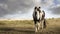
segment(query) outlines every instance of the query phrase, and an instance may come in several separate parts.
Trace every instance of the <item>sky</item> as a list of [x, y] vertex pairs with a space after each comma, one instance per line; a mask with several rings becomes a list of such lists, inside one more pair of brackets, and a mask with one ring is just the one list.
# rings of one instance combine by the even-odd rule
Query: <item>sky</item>
[[42, 8], [40, 9], [45, 11], [45, 18], [52, 18], [52, 17], [56, 18], [60, 18], [60, 0], [0, 0], [0, 18], [15, 19], [32, 19], [32, 14], [35, 6], [39, 5], [39, 6]]

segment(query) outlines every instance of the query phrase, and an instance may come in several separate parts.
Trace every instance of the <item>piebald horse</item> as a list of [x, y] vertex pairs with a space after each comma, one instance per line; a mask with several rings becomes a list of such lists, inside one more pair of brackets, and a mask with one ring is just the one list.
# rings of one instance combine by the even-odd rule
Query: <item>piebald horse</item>
[[33, 18], [35, 26], [35, 32], [38, 32], [41, 27], [43, 29], [44, 28], [45, 18], [45, 12], [40, 10], [41, 7], [35, 7], [34, 10], [33, 14]]

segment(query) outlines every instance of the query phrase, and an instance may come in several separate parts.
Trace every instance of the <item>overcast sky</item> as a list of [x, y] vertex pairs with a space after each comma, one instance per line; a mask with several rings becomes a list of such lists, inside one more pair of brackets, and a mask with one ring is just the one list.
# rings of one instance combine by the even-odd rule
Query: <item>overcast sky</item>
[[32, 13], [35, 6], [39, 4], [40, 5], [42, 10], [44, 10], [46, 14], [46, 18], [50, 18], [53, 17], [57, 18], [60, 17], [60, 0], [0, 0], [0, 18], [13, 18], [20, 19], [18, 18], [23, 19], [31, 19], [32, 17]]

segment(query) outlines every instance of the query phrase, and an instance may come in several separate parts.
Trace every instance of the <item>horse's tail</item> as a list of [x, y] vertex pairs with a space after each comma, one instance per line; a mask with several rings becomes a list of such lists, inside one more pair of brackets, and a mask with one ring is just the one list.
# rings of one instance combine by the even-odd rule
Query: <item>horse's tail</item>
[[45, 29], [47, 25], [46, 24], [46, 19], [44, 19], [44, 27]]

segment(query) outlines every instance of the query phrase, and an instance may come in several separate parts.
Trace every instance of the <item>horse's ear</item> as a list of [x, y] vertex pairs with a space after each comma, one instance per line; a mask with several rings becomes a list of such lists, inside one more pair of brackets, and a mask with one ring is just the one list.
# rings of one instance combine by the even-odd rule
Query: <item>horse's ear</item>
[[34, 9], [37, 9], [36, 5]]
[[41, 8], [40, 6], [39, 9]]

